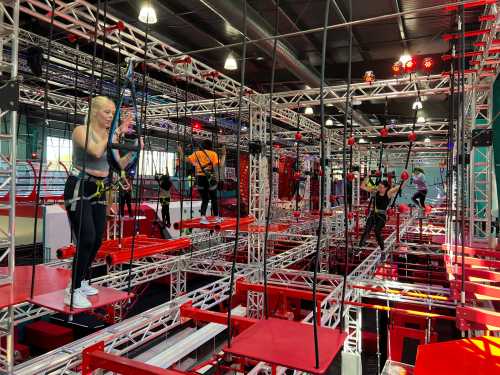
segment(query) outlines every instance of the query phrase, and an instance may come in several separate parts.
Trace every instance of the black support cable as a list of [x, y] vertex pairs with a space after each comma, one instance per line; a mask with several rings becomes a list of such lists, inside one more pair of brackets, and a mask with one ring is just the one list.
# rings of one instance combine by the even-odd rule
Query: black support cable
[[[240, 81], [238, 117], [237, 139], [236, 146], [236, 152], [237, 156], [236, 161], [236, 168], [237, 180], [239, 183], [241, 177], [240, 164], [240, 144], [242, 120], [241, 118], [242, 112], [243, 99], [245, 80], [246, 56], [247, 50], [247, 46], [246, 42], [247, 38], [247, 0], [243, 0], [243, 36], [243, 49], [241, 62]], [[240, 185], [238, 182], [237, 187], [237, 214], [236, 221], [235, 242], [233, 250], [229, 290], [229, 301], [227, 322], [228, 328], [228, 347], [231, 347], [232, 326], [231, 321], [231, 308], [234, 285], [234, 281], [236, 270], [236, 258], [239, 241], [240, 229], [241, 205], [241, 192]]]
[[[461, 192], [461, 266], [462, 270], [461, 279], [461, 301], [462, 305], [465, 305], [465, 194], [466, 190], [465, 179], [465, 158], [466, 154], [465, 145], [465, 15], [464, 6], [460, 5], [461, 23], [461, 34], [460, 41], [461, 39], [460, 76], [460, 99], [461, 97], [460, 110], [461, 117], [460, 126], [461, 126], [460, 130], [461, 146], [460, 150], [461, 158], [461, 184], [460, 188]], [[473, 235], [474, 228], [469, 228], [469, 235]], [[471, 167], [473, 170], [474, 166]]]
[[[263, 255], [264, 290], [264, 314], [266, 320], [269, 316], [268, 305], [268, 292], [267, 263], [267, 256], [269, 232], [269, 226], [270, 222], [273, 191], [273, 132], [272, 127], [273, 99], [275, 80], [276, 57], [277, 47], [277, 39], [274, 39], [272, 59], [271, 82], [269, 100], [268, 130], [269, 136], [269, 154], [268, 177], [269, 190], [266, 216], [264, 242]], [[275, 33], [277, 36], [279, 29], [279, 0], [276, 1], [275, 16]]]
[[[346, 291], [349, 248], [349, 233], [347, 211], [348, 213], [348, 203], [346, 198], [347, 194], [347, 157], [346, 153], [348, 124], [349, 119], [347, 113], [350, 103], [350, 90], [352, 78], [352, 58], [353, 38], [352, 27], [348, 26], [348, 33], [349, 37], [348, 46], [347, 86], [346, 95], [346, 115], [344, 120], [343, 137], [343, 151], [342, 156], [343, 166], [344, 202], [344, 235], [345, 239], [344, 246], [344, 270], [340, 310], [340, 327], [342, 331], [344, 328], [344, 321], [342, 318], [344, 312], [345, 296]], [[347, 20], [350, 21], [352, 16], [352, 0], [349, 0]], [[352, 128], [352, 119], [351, 121], [351, 130]], [[352, 155], [352, 148], [351, 150], [351, 157]]]
[[318, 319], [316, 305], [317, 307], [317, 278], [319, 263], [323, 225], [325, 198], [325, 180], [327, 176], [325, 176], [325, 127], [324, 98], [324, 94], [326, 62], [326, 47], [328, 32], [327, 28], [328, 24], [331, 1], [327, 0], [325, 3], [323, 31], [322, 34], [321, 68], [320, 85], [320, 163], [321, 167], [320, 178], [319, 220], [317, 232], [317, 237], [313, 275], [313, 310], [313, 328], [315, 355], [315, 367], [319, 369], [319, 350], [318, 327], [321, 323]]
[[[49, 93], [49, 72], [50, 58], [52, 54], [52, 46], [54, 26], [55, 9], [56, 7], [55, 0], [51, 0], [51, 16], [49, 38], [47, 52], [47, 60], [45, 70], [44, 102], [44, 118], [42, 128], [42, 148], [39, 160], [39, 167], [37, 179], [36, 196], [34, 222], [32, 264], [32, 275], [30, 293], [31, 298], [33, 298], [34, 294], [36, 271], [37, 256], [36, 251], [38, 220], [38, 211], [40, 207], [40, 198], [43, 164], [45, 156], [46, 128], [48, 127], [49, 119], [48, 107]], [[16, 168], [15, 162], [13, 163], [12, 168]]]

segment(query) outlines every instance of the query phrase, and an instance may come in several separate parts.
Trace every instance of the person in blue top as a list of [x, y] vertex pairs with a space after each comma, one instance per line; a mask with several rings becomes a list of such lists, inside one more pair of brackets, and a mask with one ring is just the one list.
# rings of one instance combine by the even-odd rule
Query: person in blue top
[[425, 209], [425, 201], [428, 190], [423, 169], [417, 167], [413, 169], [412, 183], [416, 186], [417, 192], [413, 195], [412, 200], [420, 209]]

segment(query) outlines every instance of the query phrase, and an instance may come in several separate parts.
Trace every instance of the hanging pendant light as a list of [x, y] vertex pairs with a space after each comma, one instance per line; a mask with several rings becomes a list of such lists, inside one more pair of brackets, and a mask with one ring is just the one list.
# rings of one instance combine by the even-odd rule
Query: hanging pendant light
[[140, 22], [147, 24], [154, 24], [158, 22], [157, 17], [155, 9], [152, 7], [150, 2], [147, 2], [142, 5], [138, 18]]
[[224, 68], [226, 70], [236, 70], [238, 69], [238, 65], [236, 60], [233, 54], [230, 52], [227, 57], [225, 61]]
[[314, 111], [312, 107], [309, 106], [305, 108], [304, 113], [306, 115], [313, 115], [314, 113]]

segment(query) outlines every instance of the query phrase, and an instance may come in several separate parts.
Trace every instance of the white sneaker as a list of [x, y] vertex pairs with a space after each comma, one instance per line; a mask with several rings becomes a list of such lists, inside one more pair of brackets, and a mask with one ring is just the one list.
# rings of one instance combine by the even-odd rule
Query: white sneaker
[[200, 220], [200, 224], [204, 224], [205, 225], [209, 224], [209, 222], [206, 216], [202, 216]]
[[224, 220], [225, 219], [221, 217], [217, 217], [215, 221], [215, 223], [222, 223]]
[[91, 286], [87, 280], [82, 280], [80, 289], [84, 295], [88, 296], [97, 295], [99, 292], [99, 290]]
[[[90, 302], [80, 289], [75, 289], [73, 295], [73, 308], [80, 309], [91, 308], [92, 306], [91, 302]], [[70, 306], [71, 304], [71, 289], [65, 289], [64, 300], [64, 304]]]

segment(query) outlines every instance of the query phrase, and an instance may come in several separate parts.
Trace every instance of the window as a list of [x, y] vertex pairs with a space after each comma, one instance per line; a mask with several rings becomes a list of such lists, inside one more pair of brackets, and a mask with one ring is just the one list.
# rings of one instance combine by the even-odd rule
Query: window
[[46, 139], [46, 154], [45, 161], [47, 165], [48, 170], [53, 171], [63, 171], [64, 169], [60, 162], [64, 164], [65, 167], [69, 169], [71, 167], [72, 157], [72, 142], [70, 139], [48, 136]]
[[171, 152], [155, 151], [148, 150], [141, 152], [139, 163], [139, 174], [146, 176], [152, 176], [157, 173], [164, 174], [168, 165], [169, 175], [174, 175], [175, 153]]

